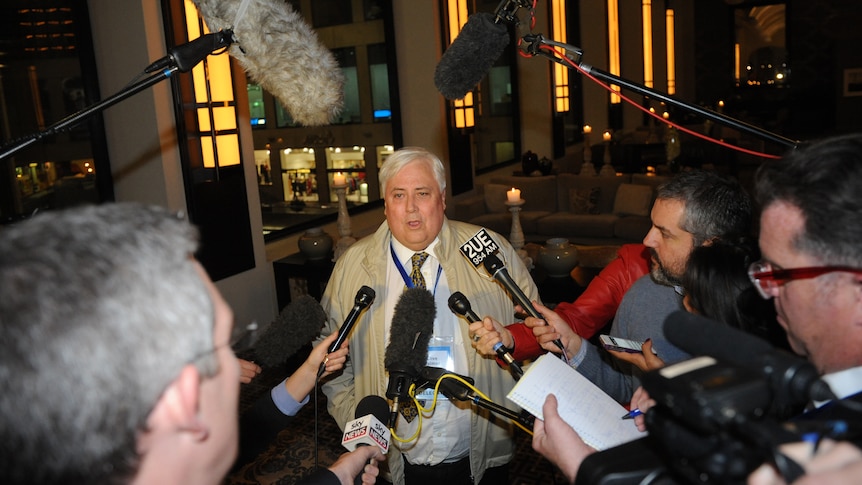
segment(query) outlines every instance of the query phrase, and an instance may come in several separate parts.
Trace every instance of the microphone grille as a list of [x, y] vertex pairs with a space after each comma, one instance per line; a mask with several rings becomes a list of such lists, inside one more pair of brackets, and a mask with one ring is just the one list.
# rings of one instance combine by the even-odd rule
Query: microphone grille
[[381, 422], [386, 423], [389, 417], [389, 406], [385, 399], [376, 395], [368, 395], [361, 399], [357, 405], [354, 418], [357, 419], [370, 414], [374, 416]]

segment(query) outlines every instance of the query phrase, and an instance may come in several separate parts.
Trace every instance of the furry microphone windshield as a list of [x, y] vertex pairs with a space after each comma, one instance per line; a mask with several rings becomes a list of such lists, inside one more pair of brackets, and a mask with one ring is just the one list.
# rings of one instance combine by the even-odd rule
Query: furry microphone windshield
[[303, 347], [311, 342], [320, 332], [326, 320], [327, 316], [318, 301], [309, 295], [302, 295], [289, 303], [258, 339], [254, 347], [254, 354], [257, 363], [263, 367], [274, 367], [282, 364], [295, 354]]
[[344, 77], [332, 52], [321, 44], [312, 28], [283, 0], [193, 0], [211, 32], [232, 28], [237, 44], [231, 45], [230, 54], [237, 59], [253, 80], [279, 99], [295, 121], [306, 126], [318, 126], [330, 123], [342, 110]]
[[451, 100], [464, 98], [482, 79], [500, 56], [509, 42], [509, 33], [506, 25], [495, 22], [495, 16], [489, 13], [480, 12], [470, 16], [461, 31], [443, 55], [435, 71], [434, 82], [439, 92], [446, 98]]

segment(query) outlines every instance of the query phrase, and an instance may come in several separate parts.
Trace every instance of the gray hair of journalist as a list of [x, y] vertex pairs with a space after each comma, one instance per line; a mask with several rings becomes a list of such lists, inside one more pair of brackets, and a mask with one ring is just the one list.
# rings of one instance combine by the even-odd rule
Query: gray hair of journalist
[[217, 362], [212, 354], [214, 311], [210, 296], [192, 260], [198, 238], [196, 229], [185, 220], [160, 208], [118, 203], [48, 212], [0, 230], [0, 408], [4, 415], [0, 427], [0, 482], [104, 482], [106, 477], [132, 475], [137, 466], [136, 439], [162, 392], [187, 363], [195, 363], [206, 377], [217, 373]]
[[431, 169], [437, 183], [441, 192], [445, 191], [446, 187], [445, 169], [441, 160], [435, 155], [426, 149], [418, 147], [405, 147], [395, 151], [393, 154], [388, 157], [381, 167], [379, 174], [379, 180], [381, 188], [381, 192], [385, 198], [387, 182], [409, 164], [420, 162], [428, 164]]
[[862, 212], [862, 135], [856, 133], [822, 139], [793, 150], [777, 161], [767, 161], [759, 167], [755, 177], [755, 190], [757, 202], [762, 209], [775, 202], [787, 202], [800, 209], [804, 217], [804, 230], [793, 242], [795, 248], [819, 259], [824, 265], [845, 265], [858, 268], [862, 266], [862, 224], [859, 219]]
[[714, 172], [699, 170], [680, 172], [667, 182], [658, 187], [656, 198], [677, 200], [685, 204], [680, 227], [693, 235], [693, 247], [697, 247], [708, 241], [719, 239], [735, 239], [751, 235], [753, 218], [753, 204], [750, 196], [738, 182], [724, 178]]

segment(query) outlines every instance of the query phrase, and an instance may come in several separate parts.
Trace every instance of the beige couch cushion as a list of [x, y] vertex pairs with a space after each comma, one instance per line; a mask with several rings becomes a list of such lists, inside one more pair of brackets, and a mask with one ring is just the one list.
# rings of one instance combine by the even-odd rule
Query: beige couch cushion
[[626, 175], [618, 177], [604, 177], [584, 176], [572, 174], [559, 174], [557, 177], [557, 195], [558, 199], [557, 206], [559, 211], [569, 211], [570, 205], [569, 194], [571, 189], [591, 189], [595, 187], [600, 188], [596, 204], [596, 214], [608, 214], [612, 213], [615, 195], [620, 184], [630, 182], [630, 176]]
[[646, 185], [632, 184], [621, 184], [616, 193], [613, 209], [613, 214], [622, 215], [649, 216], [653, 195], [653, 191], [652, 187]]
[[506, 205], [507, 197], [506, 192], [512, 188], [501, 184], [488, 183], [483, 187], [485, 204], [488, 212], [499, 213], [508, 212], [508, 206]]
[[598, 214], [598, 201], [602, 187], [593, 187], [589, 188], [569, 188], [569, 202], [568, 211], [574, 214]]
[[521, 198], [525, 200], [522, 211], [542, 211], [553, 212], [557, 211], [557, 191], [556, 176], [551, 175], [549, 176], [528, 177], [516, 176], [499, 176], [493, 177], [490, 181], [491, 184], [501, 184], [507, 186], [506, 190], [516, 188], [521, 190]]

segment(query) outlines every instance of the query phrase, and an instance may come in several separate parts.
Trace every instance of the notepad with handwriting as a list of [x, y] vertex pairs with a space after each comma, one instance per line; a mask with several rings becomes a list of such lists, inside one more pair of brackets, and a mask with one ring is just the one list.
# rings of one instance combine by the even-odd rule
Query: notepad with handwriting
[[562, 419], [575, 429], [587, 444], [598, 450], [604, 450], [642, 437], [647, 434], [638, 431], [632, 420], [621, 420], [627, 410], [594, 384], [564, 362], [552, 354], [545, 354], [532, 364], [507, 396], [511, 400], [538, 418], [543, 419], [542, 407], [548, 394], [554, 394], [558, 402], [558, 411]]

